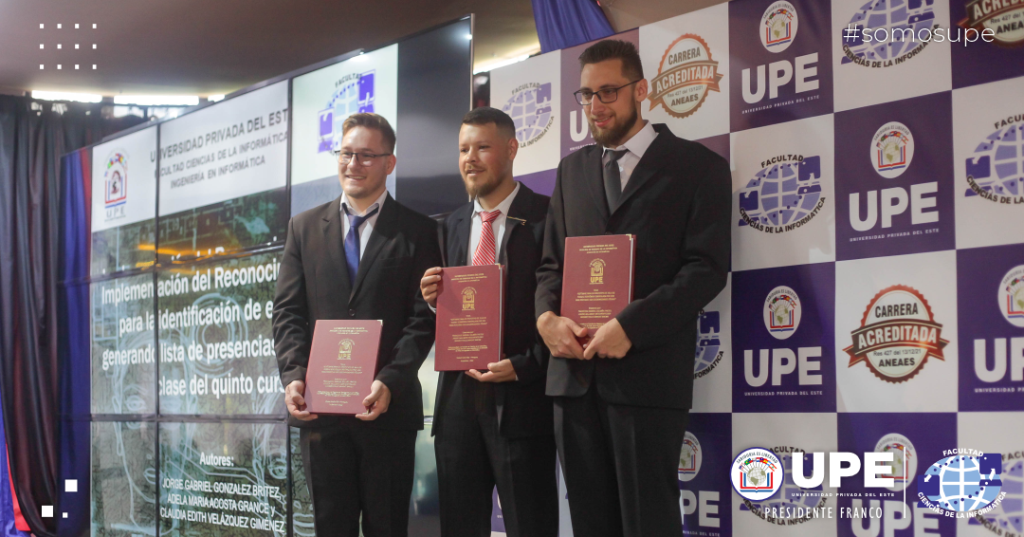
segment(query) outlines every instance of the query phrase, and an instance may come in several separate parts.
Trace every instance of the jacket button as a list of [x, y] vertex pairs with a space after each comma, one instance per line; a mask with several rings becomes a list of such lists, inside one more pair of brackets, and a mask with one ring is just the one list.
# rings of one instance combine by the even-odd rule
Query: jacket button
[[348, 311], [350, 317], [355, 317], [356, 313], [357, 312], [353, 309], [350, 309], [349, 312]]

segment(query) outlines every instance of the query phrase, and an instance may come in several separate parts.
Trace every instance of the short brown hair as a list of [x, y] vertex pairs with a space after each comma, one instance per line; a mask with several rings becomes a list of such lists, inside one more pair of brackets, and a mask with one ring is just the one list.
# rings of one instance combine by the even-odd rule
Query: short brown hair
[[642, 63], [636, 46], [626, 41], [609, 39], [600, 41], [586, 48], [579, 57], [580, 67], [613, 59], [620, 59], [622, 63], [622, 72], [624, 76], [632, 81], [644, 78]]
[[393, 153], [396, 142], [396, 136], [393, 129], [387, 120], [383, 116], [373, 113], [357, 113], [351, 115], [343, 121], [342, 132], [343, 137], [350, 129], [360, 126], [376, 130], [382, 134], [386, 150], [390, 153]]
[[500, 109], [489, 107], [478, 107], [467, 113], [462, 120], [462, 124], [467, 125], [474, 125], [478, 126], [493, 123], [497, 128], [503, 134], [508, 138], [516, 138], [516, 128], [513, 120], [509, 115]]

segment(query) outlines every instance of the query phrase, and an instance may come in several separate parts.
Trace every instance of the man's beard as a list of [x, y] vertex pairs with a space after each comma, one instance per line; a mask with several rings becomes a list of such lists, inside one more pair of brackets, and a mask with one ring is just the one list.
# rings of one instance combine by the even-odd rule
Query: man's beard
[[588, 120], [592, 135], [596, 142], [607, 147], [616, 147], [611, 145], [620, 141], [634, 126], [638, 120], [637, 106], [634, 100], [630, 115], [626, 121], [607, 130], [599, 131], [595, 126], [594, 120], [588, 115]]
[[464, 180], [464, 184], [467, 192], [470, 198], [475, 198], [484, 197], [490, 194], [496, 190], [500, 182], [491, 180], [491, 181], [473, 183], [467, 180]]

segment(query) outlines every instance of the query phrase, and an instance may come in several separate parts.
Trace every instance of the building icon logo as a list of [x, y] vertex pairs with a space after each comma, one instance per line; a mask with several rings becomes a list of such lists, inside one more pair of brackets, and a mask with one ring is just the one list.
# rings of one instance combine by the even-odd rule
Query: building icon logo
[[678, 478], [680, 482], [688, 482], [697, 476], [700, 470], [702, 461], [702, 448], [696, 436], [689, 431], [686, 431], [680, 455], [678, 471]]
[[740, 453], [733, 462], [730, 476], [734, 488], [741, 497], [754, 501], [761, 501], [772, 497], [781, 487], [784, 481], [784, 471], [782, 462], [777, 455], [768, 449], [760, 448], [750, 448]]
[[339, 343], [338, 360], [346, 361], [351, 360], [352, 356], [353, 349], [355, 344], [351, 339], [345, 338], [347, 339], [342, 339]]
[[763, 308], [763, 318], [766, 328], [774, 338], [781, 340], [789, 339], [796, 331], [800, 324], [802, 308], [799, 297], [793, 289], [787, 286], [777, 286], [766, 297]]
[[461, 291], [462, 297], [462, 311], [471, 311], [475, 310], [475, 298], [476, 292], [475, 288], [471, 287], [466, 287]]
[[904, 489], [912, 482], [917, 471], [917, 453], [913, 445], [906, 436], [896, 433], [891, 433], [882, 437], [877, 443], [874, 451], [880, 453], [893, 452], [893, 461], [888, 465], [891, 470], [878, 476], [882, 478], [893, 478], [893, 486], [888, 489], [894, 491], [900, 491]]
[[105, 208], [109, 209], [126, 203], [127, 195], [127, 182], [128, 178], [127, 169], [128, 156], [119, 151], [116, 151], [108, 157], [104, 174], [105, 188]]
[[1024, 265], [1018, 265], [1008, 271], [1001, 281], [998, 293], [998, 301], [1000, 310], [1007, 322], [1017, 327], [1024, 328]]
[[761, 19], [760, 32], [761, 43], [769, 52], [778, 53], [784, 51], [789, 47], [797, 35], [799, 20], [795, 7], [787, 1], [778, 1], [771, 4], [764, 12]]
[[910, 166], [914, 155], [914, 141], [910, 129], [900, 122], [889, 122], [879, 128], [873, 136], [869, 150], [871, 160], [876, 172], [884, 178], [891, 179], [898, 177]]

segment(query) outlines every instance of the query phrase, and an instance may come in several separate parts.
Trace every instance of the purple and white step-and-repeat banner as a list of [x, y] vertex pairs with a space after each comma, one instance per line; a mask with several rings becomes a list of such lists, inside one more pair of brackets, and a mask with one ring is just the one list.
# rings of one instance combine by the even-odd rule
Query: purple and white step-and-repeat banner
[[[685, 536], [1024, 536], [1024, 2], [1005, 0], [736, 0], [618, 34], [639, 46], [651, 95], [641, 111], [646, 119], [668, 125], [677, 136], [700, 142], [730, 160], [733, 182], [732, 272], [727, 286], [700, 316], [692, 418], [680, 458], [679, 481]], [[559, 159], [592, 142], [582, 110], [571, 95], [579, 86], [579, 46], [542, 55], [491, 72], [491, 103], [514, 117], [521, 146], [514, 168], [518, 179], [541, 193], [551, 193]], [[962, 518], [932, 511], [920, 499], [918, 478], [957, 447], [999, 456], [1002, 500], [981, 516]], [[805, 453], [805, 474], [811, 474], [812, 452], [895, 452], [890, 489], [864, 489], [861, 475], [804, 491], [791, 478], [793, 454]], [[752, 502], [735, 493], [728, 476], [734, 456], [751, 447], [770, 448], [788, 471], [780, 492], [765, 502]], [[832, 507], [832, 517], [799, 516], [814, 507]], [[906, 38], [905, 29], [939, 41]], [[867, 519], [846, 516], [867, 507]], [[496, 507], [494, 532], [504, 530]], [[567, 519], [561, 533], [572, 534]]]

